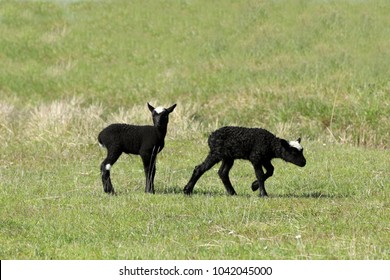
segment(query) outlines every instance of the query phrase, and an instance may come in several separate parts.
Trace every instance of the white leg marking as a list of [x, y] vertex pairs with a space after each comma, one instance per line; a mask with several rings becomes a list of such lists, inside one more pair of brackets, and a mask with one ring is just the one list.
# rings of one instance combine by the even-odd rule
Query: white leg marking
[[111, 166], [110, 164], [106, 164], [105, 168], [107, 171], [110, 170]]

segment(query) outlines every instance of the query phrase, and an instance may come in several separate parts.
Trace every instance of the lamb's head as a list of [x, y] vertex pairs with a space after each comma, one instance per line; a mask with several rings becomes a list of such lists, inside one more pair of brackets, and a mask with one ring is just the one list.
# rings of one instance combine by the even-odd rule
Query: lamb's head
[[151, 111], [153, 120], [154, 126], [159, 127], [166, 127], [168, 123], [169, 119], [169, 114], [175, 109], [176, 105], [177, 104], [175, 104], [168, 108], [160, 107], [155, 108], [151, 105], [148, 102], [147, 104], [150, 111]]
[[283, 139], [281, 139], [282, 147], [282, 156], [280, 157], [286, 161], [294, 164], [298, 166], [303, 167], [306, 165], [306, 160], [303, 154], [303, 148], [300, 143], [301, 142], [301, 138], [296, 139], [298, 140], [292, 141], [287, 141]]

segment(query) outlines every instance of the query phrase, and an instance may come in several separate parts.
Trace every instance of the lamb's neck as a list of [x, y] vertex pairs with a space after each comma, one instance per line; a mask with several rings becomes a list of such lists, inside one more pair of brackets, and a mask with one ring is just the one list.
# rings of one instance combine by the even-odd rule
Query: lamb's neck
[[159, 135], [163, 138], [165, 138], [167, 131], [167, 126], [165, 125], [166, 126], [162, 125], [164, 126], [155, 126]]
[[275, 158], [279, 158], [283, 159], [283, 148], [281, 143], [281, 139], [277, 137], [275, 137], [275, 138], [272, 143], [272, 144], [274, 155]]

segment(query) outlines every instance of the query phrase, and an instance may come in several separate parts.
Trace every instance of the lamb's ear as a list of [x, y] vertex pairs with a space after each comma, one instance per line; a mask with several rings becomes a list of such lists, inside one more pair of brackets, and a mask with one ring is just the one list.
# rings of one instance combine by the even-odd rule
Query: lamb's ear
[[299, 144], [301, 142], [301, 138], [299, 138], [296, 140]]
[[153, 114], [153, 112], [155, 108], [153, 106], [148, 103], [147, 104], [149, 109]]
[[280, 139], [282, 147], [286, 148], [284, 149], [289, 149], [291, 147], [289, 143], [285, 140], [284, 139]]
[[170, 107], [166, 109], [169, 113], [170, 113], [174, 110], [177, 104], [175, 104]]

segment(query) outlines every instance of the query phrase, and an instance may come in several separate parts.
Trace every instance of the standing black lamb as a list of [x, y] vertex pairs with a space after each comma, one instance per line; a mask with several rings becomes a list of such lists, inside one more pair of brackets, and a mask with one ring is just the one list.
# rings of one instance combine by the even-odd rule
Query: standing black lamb
[[[300, 143], [300, 138], [295, 141], [288, 141], [279, 138], [265, 129], [255, 128], [235, 127], [230, 126], [223, 127], [213, 132], [208, 139], [208, 144], [210, 148], [210, 152], [203, 163], [195, 167], [191, 178], [184, 189], [184, 193], [190, 195], [196, 183], [201, 176], [214, 165], [221, 161], [222, 163], [218, 173], [229, 195], [235, 195], [236, 193], [229, 179], [229, 172], [233, 165], [235, 159], [240, 159], [249, 160], [252, 164], [254, 168], [257, 180], [252, 183], [252, 191], [260, 190], [260, 197], [268, 196], [264, 184], [267, 179], [273, 175], [274, 168], [270, 161], [274, 158], [280, 158], [301, 167], [305, 166], [306, 160], [303, 154], [303, 149]], [[266, 173], [262, 170], [264, 166]]]
[[107, 149], [107, 156], [101, 164], [101, 172], [104, 191], [107, 193], [115, 194], [110, 177], [110, 169], [122, 153], [140, 155], [142, 159], [146, 178], [146, 183], [145, 192], [154, 193], [154, 187], [155, 167], [157, 154], [164, 148], [164, 141], [167, 131], [167, 127], [169, 119], [169, 115], [175, 108], [176, 104], [166, 109], [162, 107], [155, 108], [148, 103], [148, 107], [152, 114], [154, 126], [147, 125], [143, 126], [126, 124], [111, 124], [99, 133], [98, 138], [99, 144]]

